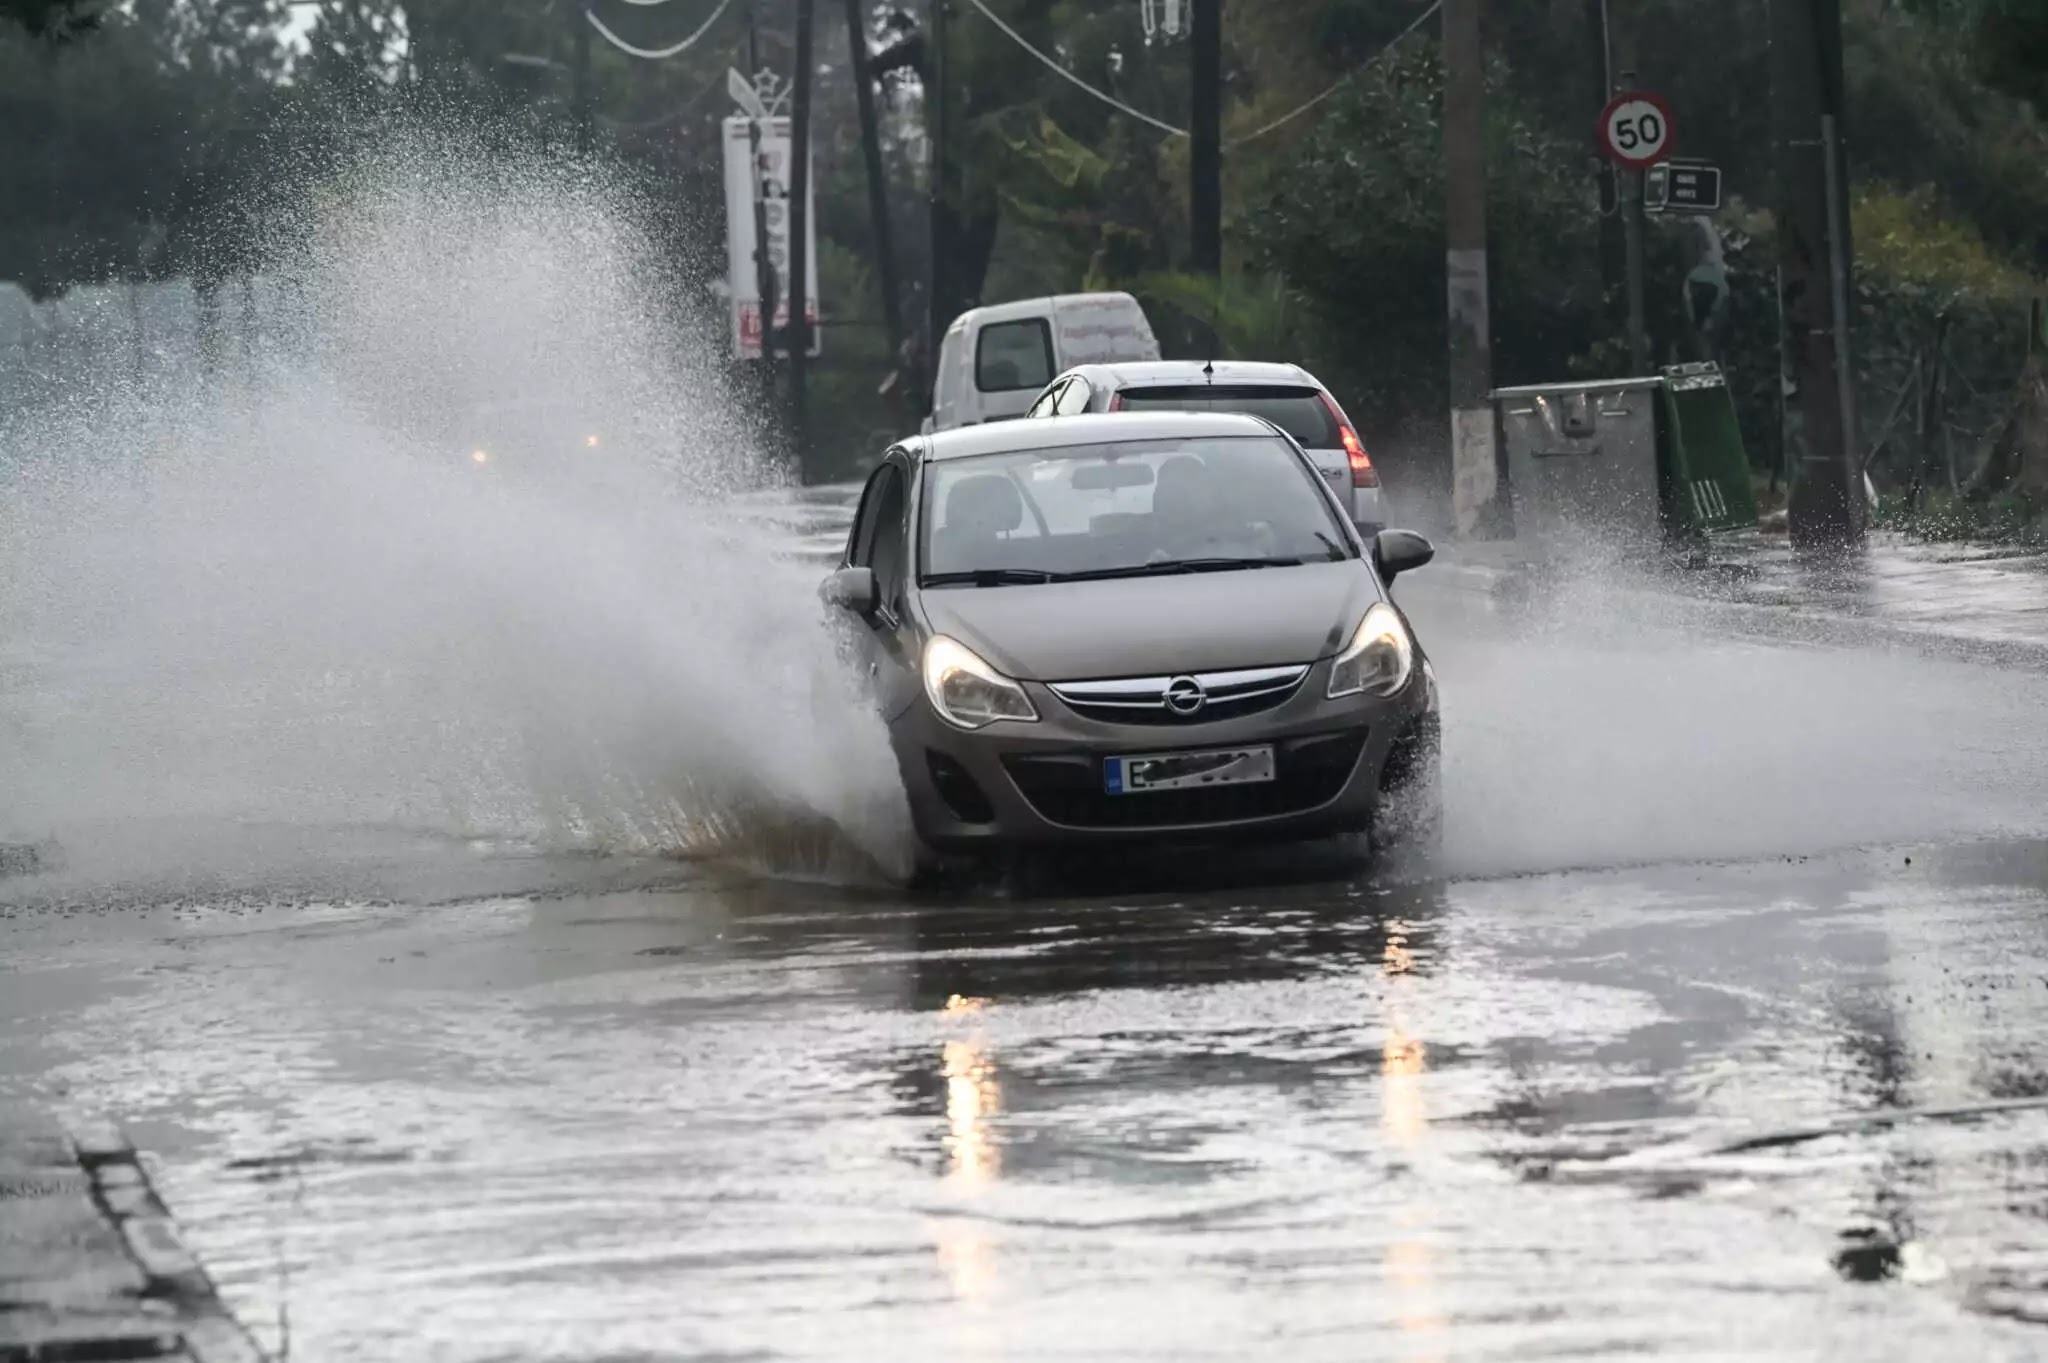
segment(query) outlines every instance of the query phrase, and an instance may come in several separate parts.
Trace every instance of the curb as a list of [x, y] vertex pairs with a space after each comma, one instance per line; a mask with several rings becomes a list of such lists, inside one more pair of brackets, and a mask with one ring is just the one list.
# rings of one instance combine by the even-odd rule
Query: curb
[[151, 1182], [136, 1149], [116, 1124], [99, 1119], [73, 1127], [63, 1140], [40, 1141], [25, 1160], [0, 1145], [0, 1166], [22, 1166], [6, 1196], [0, 1196], [0, 1239], [6, 1238], [10, 1218], [65, 1246], [72, 1256], [98, 1260], [90, 1266], [111, 1288], [97, 1300], [79, 1301], [71, 1291], [60, 1301], [0, 1301], [0, 1363], [54, 1363], [58, 1360], [139, 1359], [178, 1363], [269, 1363], [251, 1335], [232, 1315]]

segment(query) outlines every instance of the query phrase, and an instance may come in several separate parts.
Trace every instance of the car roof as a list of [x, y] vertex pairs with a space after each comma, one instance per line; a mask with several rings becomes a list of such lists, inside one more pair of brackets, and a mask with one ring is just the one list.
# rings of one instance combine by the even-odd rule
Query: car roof
[[1231, 360], [1217, 361], [1174, 360], [1168, 361], [1108, 362], [1075, 366], [1070, 372], [1084, 372], [1093, 381], [1106, 381], [1120, 388], [1217, 384], [1242, 385], [1322, 386], [1307, 370], [1293, 363]]
[[1233, 413], [1163, 411], [1155, 413], [1078, 414], [1052, 419], [1014, 419], [983, 423], [920, 436], [901, 442], [904, 448], [918, 450], [924, 459], [941, 461], [974, 456], [1092, 444], [1175, 438], [1271, 436], [1278, 429], [1260, 418]]
[[1103, 291], [1098, 292], [1043, 295], [996, 304], [983, 305], [963, 312], [948, 329], [953, 331], [974, 323], [984, 324], [1040, 316], [1077, 306], [1126, 305], [1135, 310], [1138, 306], [1135, 297], [1124, 291]]

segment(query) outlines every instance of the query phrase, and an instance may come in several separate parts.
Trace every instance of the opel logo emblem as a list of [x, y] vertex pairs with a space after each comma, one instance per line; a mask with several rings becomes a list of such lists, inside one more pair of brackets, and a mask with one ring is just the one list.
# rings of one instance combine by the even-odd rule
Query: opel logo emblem
[[1200, 682], [1194, 678], [1183, 676], [1169, 681], [1164, 693], [1164, 701], [1167, 708], [1176, 715], [1184, 717], [1191, 716], [1202, 709], [1207, 699], [1206, 693]]

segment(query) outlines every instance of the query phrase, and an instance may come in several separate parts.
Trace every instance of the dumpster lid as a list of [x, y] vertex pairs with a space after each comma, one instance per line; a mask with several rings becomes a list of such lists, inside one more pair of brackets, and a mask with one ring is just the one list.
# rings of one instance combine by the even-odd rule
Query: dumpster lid
[[1664, 376], [1659, 374], [1635, 378], [1596, 380], [1566, 381], [1495, 389], [1488, 396], [1493, 400], [1520, 397], [1530, 397], [1580, 393], [1596, 394], [1661, 388], [1665, 382]]

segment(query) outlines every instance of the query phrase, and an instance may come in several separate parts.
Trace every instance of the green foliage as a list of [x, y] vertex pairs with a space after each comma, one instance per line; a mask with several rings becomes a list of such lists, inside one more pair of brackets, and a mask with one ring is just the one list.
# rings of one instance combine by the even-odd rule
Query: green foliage
[[1944, 488], [1925, 497], [1918, 506], [1903, 492], [1882, 493], [1872, 520], [1877, 527], [1928, 541], [1973, 541], [2032, 547], [2048, 543], [2048, 508], [2021, 489], [2003, 492], [1983, 501], [1971, 501]]
[[[1189, 337], [1204, 327], [1214, 334], [1220, 349], [1215, 358], [1257, 360], [1296, 353], [1298, 340], [1309, 319], [1305, 303], [1282, 276], [1232, 274], [1214, 278], [1197, 274], [1161, 272], [1129, 280], [1129, 286], [1159, 330]], [[1186, 349], [1185, 344], [1165, 349]]]
[[[1281, 355], [1316, 350], [1319, 373], [1374, 427], [1393, 427], [1418, 411], [1435, 413], [1448, 407], [1445, 349], [1444, 181], [1440, 122], [1443, 72], [1435, 46], [1417, 41], [1353, 79], [1323, 106], [1321, 117], [1291, 156], [1255, 175], [1230, 226], [1255, 267], [1283, 276], [1306, 299], [1320, 336], [1311, 345], [1289, 344]], [[1601, 303], [1593, 252], [1596, 215], [1586, 152], [1538, 126], [1509, 89], [1504, 66], [1491, 71], [1487, 130], [1495, 372], [1502, 383], [1557, 378], [1568, 358], [1592, 346]]]
[[78, 37], [97, 27], [103, 17], [106, 6], [103, 0], [0, 0], [0, 24], [13, 25], [32, 38], [62, 41]]
[[[1225, 7], [1225, 264], [1220, 281], [1186, 276], [1188, 143], [1106, 106], [1021, 51], [971, 7], [954, 6], [947, 65], [953, 164], [938, 188], [963, 223], [957, 284], [965, 303], [1077, 288], [1132, 288], [1171, 344], [1207, 321], [1228, 354], [1301, 360], [1337, 389], [1379, 450], [1399, 430], [1441, 421], [1447, 398], [1440, 62], [1432, 24], [1385, 52], [1418, 10], [1415, 0], [1234, 0]], [[81, 279], [233, 271], [257, 260], [261, 198], [423, 110], [458, 111], [510, 151], [565, 137], [574, 7], [463, 0], [322, 0], [306, 55], [293, 66], [276, 35], [282, 0], [0, 0], [0, 124], [37, 132], [0, 143], [0, 273], [44, 294]], [[1870, 429], [1937, 351], [1953, 374], [1944, 433], [1967, 452], [2003, 413], [2024, 340], [2025, 302], [2048, 272], [2048, 5], [2035, 0], [1844, 0], [1849, 144], [1858, 257], [1854, 349]], [[1602, 280], [1592, 114], [1602, 96], [1583, 2], [1490, 6], [1486, 144], [1494, 374], [1499, 383], [1620, 374], [1628, 365], [1616, 279]], [[1729, 304], [1721, 351], [1753, 460], [1773, 469], [1780, 445], [1775, 235], [1769, 215], [1749, 207], [1774, 201], [1768, 0], [1639, 0], [1614, 12], [1634, 32], [1635, 66], [1678, 110], [1680, 150], [1724, 167]], [[816, 136], [822, 296], [833, 323], [813, 378], [835, 468], [899, 416], [877, 389], [891, 365], [838, 8], [820, 5]], [[603, 149], [666, 205], [673, 255], [695, 273], [723, 269], [718, 127], [737, 25], [670, 63], [640, 63], [594, 44], [593, 78]], [[1187, 42], [1145, 42], [1138, 5], [1087, 0], [989, 0], [1006, 21], [1076, 76], [1177, 127], [1189, 122]], [[896, 117], [886, 135], [905, 316], [918, 320], [929, 266], [918, 118]], [[1700, 254], [1688, 224], [1657, 221], [1646, 234], [1648, 318], [1656, 361], [1692, 357], [1680, 283]], [[758, 16], [763, 62], [788, 70], [789, 10], [765, 5]], [[652, 42], [709, 0], [620, 14]], [[1895, 439], [1871, 470], [1881, 485], [1909, 483], [1919, 471]], [[1314, 111], [1248, 143], [1234, 142], [1343, 78]], [[100, 25], [61, 44], [38, 38], [96, 16]]]
[[2040, 282], [1989, 249], [1974, 225], [1947, 215], [1933, 187], [1925, 184], [1903, 191], [1878, 181], [1858, 186], [1852, 198], [1852, 233], [1860, 268], [1886, 276], [1897, 288], [1923, 290], [1944, 302], [1965, 296], [2008, 300], [2028, 297]]
[[271, 105], [279, 57], [274, 40], [235, 26], [264, 12], [263, 6], [184, 9], [160, 0], [140, 0], [127, 10], [109, 10], [93, 33], [54, 47], [18, 33], [0, 31], [0, 125], [39, 129], [38, 137], [0, 139], [0, 278], [14, 278], [39, 297], [78, 281], [175, 273], [190, 265], [182, 228], [193, 221], [207, 185], [224, 183], [223, 163], [236, 127], [252, 125]]
[[878, 387], [892, 364], [881, 316], [880, 293], [875, 272], [866, 259], [826, 237], [818, 244], [819, 296], [825, 309], [822, 356], [810, 375], [814, 410], [831, 416], [812, 433], [810, 473], [822, 479], [854, 476], [881, 453], [900, 425], [900, 404]]

